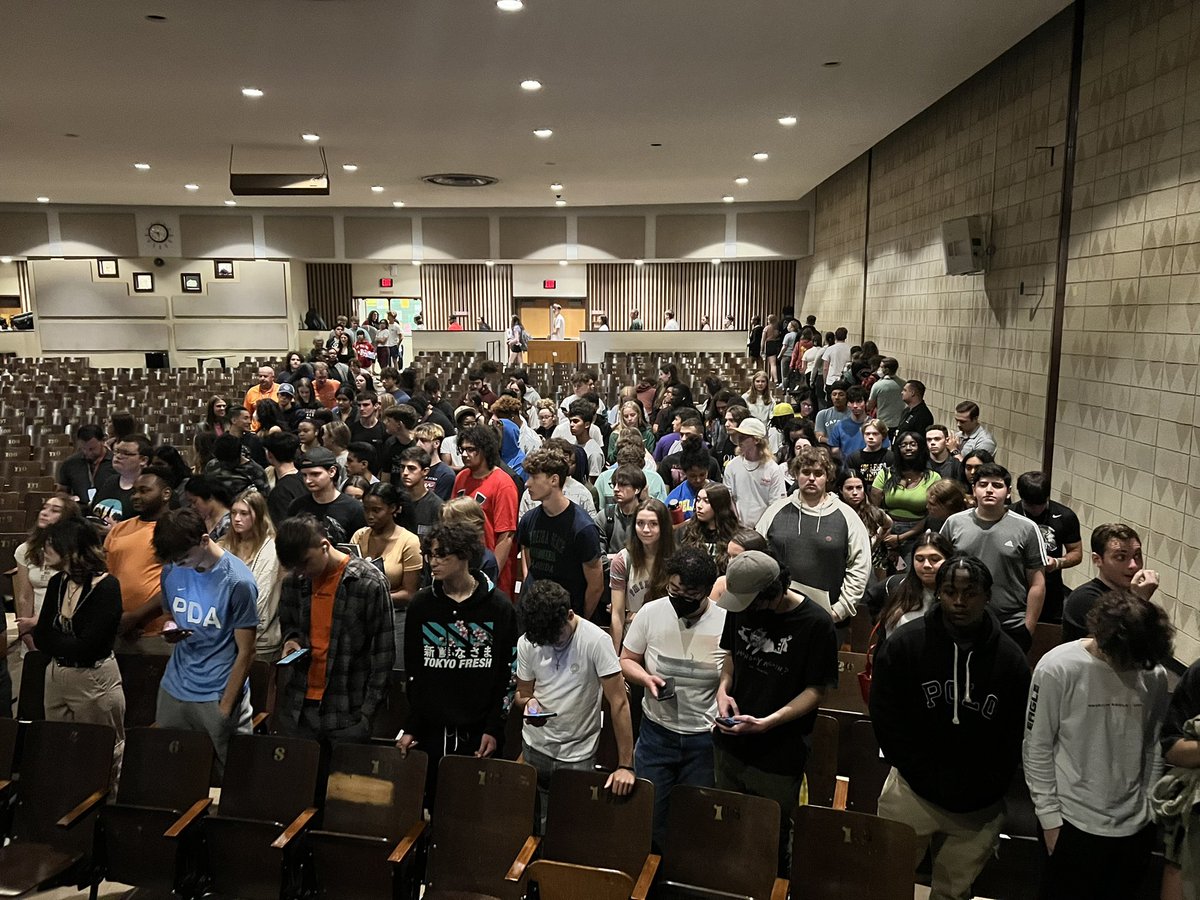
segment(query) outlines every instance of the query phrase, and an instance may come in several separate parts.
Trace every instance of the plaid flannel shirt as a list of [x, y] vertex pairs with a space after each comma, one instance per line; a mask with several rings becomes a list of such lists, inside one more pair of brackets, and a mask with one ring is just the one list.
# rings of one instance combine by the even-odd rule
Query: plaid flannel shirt
[[[385, 576], [369, 562], [351, 556], [337, 589], [334, 604], [324, 693], [319, 712], [321, 728], [331, 731], [352, 726], [361, 718], [371, 720], [385, 698], [395, 658], [395, 646], [389, 585]], [[304, 575], [289, 575], [282, 584], [279, 612], [284, 642], [295, 640], [303, 647], [310, 647], [311, 581]], [[305, 698], [310, 655], [295, 662], [287, 685], [278, 702], [278, 714], [293, 723], [298, 722]]]

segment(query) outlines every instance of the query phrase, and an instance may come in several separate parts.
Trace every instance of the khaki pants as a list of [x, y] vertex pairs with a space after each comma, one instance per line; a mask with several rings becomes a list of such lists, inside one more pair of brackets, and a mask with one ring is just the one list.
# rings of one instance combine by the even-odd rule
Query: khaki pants
[[115, 657], [111, 656], [93, 668], [74, 668], [62, 666], [52, 659], [45, 671], [44, 703], [46, 719], [56, 721], [78, 722], [107, 725], [116, 731], [112, 781], [114, 786], [119, 778], [123, 754], [125, 702], [120, 671]]
[[886, 780], [878, 804], [879, 817], [904, 823], [912, 827], [917, 835], [917, 850], [914, 864], [919, 864], [931, 842], [933, 867], [930, 900], [967, 900], [971, 895], [971, 886], [995, 848], [1001, 828], [1004, 814], [1003, 801], [972, 813], [953, 813], [919, 797], [893, 767]]

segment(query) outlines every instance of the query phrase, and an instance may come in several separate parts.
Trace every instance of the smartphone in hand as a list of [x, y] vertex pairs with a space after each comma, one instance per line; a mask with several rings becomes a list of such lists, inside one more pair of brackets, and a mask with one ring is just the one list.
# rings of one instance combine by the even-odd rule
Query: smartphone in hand
[[283, 657], [274, 664], [277, 666], [288, 666], [310, 653], [309, 648], [300, 648]]
[[727, 717], [719, 716], [714, 719], [716, 723], [722, 726], [731, 728], [739, 724], [733, 717]]
[[675, 679], [672, 677], [663, 677], [664, 684], [658, 687], [657, 692], [657, 700], [662, 701], [671, 699], [675, 697], [676, 690], [675, 685]]

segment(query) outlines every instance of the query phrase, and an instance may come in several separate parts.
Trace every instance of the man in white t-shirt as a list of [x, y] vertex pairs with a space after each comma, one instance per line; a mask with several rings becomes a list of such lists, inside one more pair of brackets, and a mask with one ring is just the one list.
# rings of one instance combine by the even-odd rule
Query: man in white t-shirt
[[665, 840], [670, 794], [675, 784], [714, 787], [712, 722], [716, 714], [716, 693], [727, 652], [719, 646], [727, 613], [708, 599], [719, 573], [711, 556], [701, 547], [683, 547], [666, 562], [667, 596], [645, 604], [631, 622], [621, 654], [621, 668], [628, 682], [644, 687], [643, 712], [635, 754], [636, 773], [655, 785], [654, 841], [660, 848]]
[[633, 739], [626, 690], [619, 661], [610, 638], [602, 629], [574, 614], [569, 593], [555, 581], [538, 580], [525, 590], [519, 604], [519, 616], [526, 629], [517, 645], [517, 682], [514, 709], [523, 711], [523, 759], [537, 770], [538, 794], [537, 834], [544, 833], [548, 795], [553, 772], [559, 769], [591, 771], [595, 764], [601, 726], [601, 693], [607, 701], [617, 743], [619, 764], [604, 786], [616, 796], [627, 796], [634, 786]]
[[846, 366], [850, 362], [851, 349], [847, 342], [848, 332], [845, 327], [839, 327], [835, 332], [835, 343], [825, 349], [823, 356], [825, 368], [824, 380], [827, 385], [831, 384], [836, 380], [840, 379]]
[[385, 328], [387, 337], [385, 345], [388, 351], [388, 359], [380, 361], [381, 367], [393, 366], [398, 369], [403, 369], [402, 350], [402, 330], [395, 311], [389, 310], [387, 314], [387, 320]]
[[565, 320], [561, 312], [562, 307], [558, 304], [551, 305], [551, 317], [552, 323], [550, 340], [565, 340]]
[[754, 416], [749, 416], [735, 427], [734, 434], [740, 454], [729, 460], [724, 473], [723, 482], [733, 496], [740, 522], [745, 526], [753, 529], [767, 508], [776, 501], [786, 496], [785, 471], [769, 452], [765, 424]]

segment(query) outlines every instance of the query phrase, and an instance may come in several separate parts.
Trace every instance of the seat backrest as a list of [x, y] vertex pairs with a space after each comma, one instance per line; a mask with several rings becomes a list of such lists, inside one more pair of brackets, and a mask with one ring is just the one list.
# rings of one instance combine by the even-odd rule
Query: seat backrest
[[1031, 647], [1027, 652], [1027, 659], [1031, 668], [1035, 668], [1040, 659], [1051, 649], [1059, 645], [1062, 641], [1062, 624], [1040, 622], [1036, 624]]
[[67, 830], [55, 826], [58, 820], [94, 793], [108, 788], [112, 772], [115, 731], [105, 725], [44, 721], [32, 722], [26, 731], [21, 763], [17, 810], [14, 820], [14, 829], [19, 839], [84, 850], [90, 846], [92, 829], [83, 827]]
[[868, 715], [868, 709], [863, 700], [857, 674], [865, 670], [866, 654], [847, 651], [838, 651], [838, 685], [822, 698], [820, 705], [823, 709], [848, 711]]
[[313, 741], [275, 736], [235, 734], [230, 740], [218, 813], [224, 815], [266, 821], [289, 823], [305, 808], [314, 805], [321, 745]]
[[879, 748], [871, 720], [863, 719], [852, 724], [849, 729], [848, 745], [844, 750], [848, 767], [845, 773], [849, 779], [846, 809], [872, 815], [877, 812], [878, 800], [890, 768], [889, 764], [880, 757]]
[[532, 830], [536, 789], [536, 771], [524, 763], [460, 756], [445, 756], [439, 764], [436, 807], [433, 813], [433, 830], [428, 869], [429, 889], [453, 891], [472, 891], [495, 895], [517, 896], [521, 893], [519, 884], [505, 885], [504, 876]]
[[184, 811], [197, 801], [209, 795], [210, 771], [214, 754], [213, 745], [207, 734], [202, 732], [163, 728], [136, 727], [126, 731], [122, 771], [117, 798], [120, 804]]
[[636, 880], [651, 849], [654, 787], [648, 780], [638, 779], [632, 792], [624, 797], [617, 797], [604, 787], [608, 774], [560, 769], [552, 775], [545, 837], [542, 846], [543, 857], [554, 861], [621, 870]]
[[834, 717], [822, 714], [817, 716], [812, 735], [812, 745], [806, 766], [806, 776], [808, 788], [808, 803], [832, 807], [838, 771], [839, 733], [839, 723]]
[[849, 897], [868, 897], [874, 900], [911, 900], [914, 891], [916, 839], [913, 829], [908, 825], [866, 814], [804, 805], [793, 810], [793, 857], [790, 883], [792, 896], [813, 900], [838, 900]]
[[423, 797], [428, 758], [422, 751], [410, 751], [405, 757], [395, 745], [338, 743], [334, 745], [327, 786], [322, 828], [329, 831], [383, 837], [395, 842], [423, 816]]
[[13, 774], [18, 733], [18, 723], [16, 719], [10, 718], [0, 718], [0, 780], [10, 780]]
[[590, 900], [628, 900], [634, 888], [634, 880], [623, 871], [577, 865], [543, 859], [535, 862], [527, 869], [529, 880], [538, 883], [540, 900], [576, 900], [581, 897]]
[[26, 653], [22, 662], [22, 674], [17, 709], [17, 719], [24, 721], [33, 721], [45, 719], [44, 699], [45, 670], [49, 663], [49, 657], [42, 651], [33, 650]]
[[122, 677], [126, 706], [124, 721], [127, 728], [146, 727], [155, 723], [157, 712], [157, 701], [160, 684], [170, 657], [158, 654], [118, 653], [116, 658]]
[[779, 805], [773, 800], [744, 794], [677, 784], [672, 791], [660, 877], [665, 880], [765, 900], [771, 896], [778, 865], [778, 847], [780, 823]]

